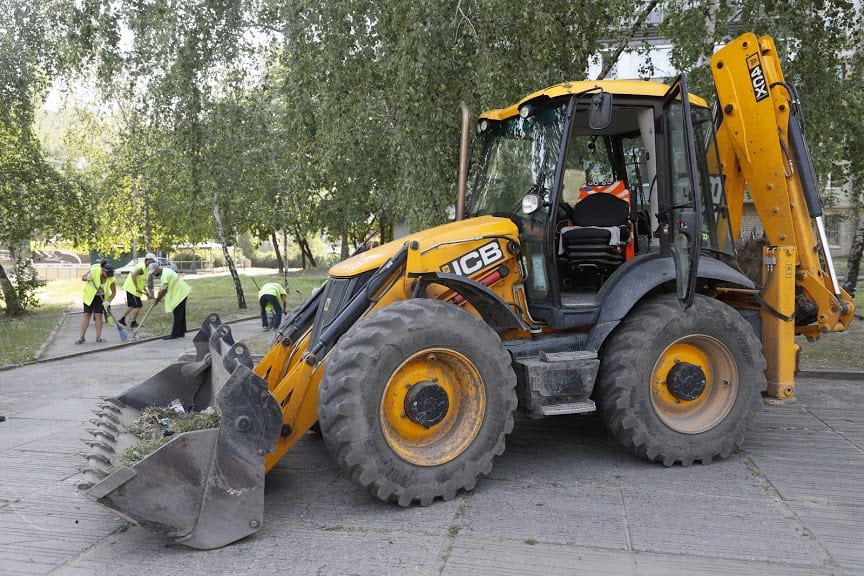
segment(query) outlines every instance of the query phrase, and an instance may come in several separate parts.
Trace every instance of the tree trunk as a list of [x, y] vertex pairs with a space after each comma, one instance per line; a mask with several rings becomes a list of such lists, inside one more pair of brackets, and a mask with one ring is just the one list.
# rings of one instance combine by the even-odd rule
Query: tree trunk
[[297, 244], [301, 252], [301, 267], [305, 270], [307, 266], [307, 260], [309, 261], [309, 265], [314, 268], [317, 267], [317, 263], [309, 245], [306, 239], [299, 234], [299, 229], [295, 228], [292, 232], [292, 237]]
[[848, 264], [846, 278], [843, 287], [850, 295], [854, 297], [857, 285], [857, 281], [859, 274], [861, 258], [864, 251], [864, 220], [856, 210], [856, 220], [857, 224], [853, 242], [848, 259]]
[[347, 229], [342, 231], [341, 237], [341, 241], [340, 260], [345, 260], [350, 255], [351, 251], [349, 235]]
[[313, 268], [317, 267], [317, 263], [309, 245], [305, 238], [300, 238], [302, 239], [297, 240], [303, 256], [304, 268], [305, 270], [305, 265], [308, 259], [309, 266]]
[[274, 247], [275, 252], [277, 261], [278, 270], [279, 274], [283, 274], [285, 271], [285, 266], [279, 246], [278, 239], [277, 235], [275, 230], [271, 230], [271, 241]]
[[0, 264], [0, 293], [1, 291], [6, 307], [5, 315], [9, 317], [13, 317], [19, 315], [21, 312], [20, 304], [16, 290], [4, 267]]
[[217, 229], [217, 241], [221, 244], [224, 259], [233, 280], [238, 301], [238, 308], [242, 310], [247, 308], [245, 296], [234, 261], [230, 256], [225, 238], [224, 230], [218, 200], [218, 194], [215, 190], [213, 195], [214, 203], [214, 218]]

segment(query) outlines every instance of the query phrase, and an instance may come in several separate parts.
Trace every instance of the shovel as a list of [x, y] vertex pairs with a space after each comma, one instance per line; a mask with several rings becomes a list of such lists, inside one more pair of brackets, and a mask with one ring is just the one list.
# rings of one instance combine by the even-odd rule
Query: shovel
[[110, 317], [112, 321], [116, 326], [118, 330], [121, 341], [125, 342], [129, 340], [129, 334], [127, 330], [118, 322], [117, 322], [112, 313], [109, 306], [105, 305], [104, 309], [106, 317]]

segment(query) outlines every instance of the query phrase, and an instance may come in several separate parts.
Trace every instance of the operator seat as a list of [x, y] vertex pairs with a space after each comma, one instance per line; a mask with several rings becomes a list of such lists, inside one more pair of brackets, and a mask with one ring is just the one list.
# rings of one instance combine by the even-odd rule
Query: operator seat
[[572, 226], [567, 226], [561, 229], [559, 252], [570, 266], [572, 273], [584, 275], [598, 286], [622, 263], [633, 256], [633, 242], [632, 223], [630, 217], [630, 195], [622, 180], [608, 184], [592, 184], [582, 186], [580, 190], [581, 199], [573, 206], [571, 218]]

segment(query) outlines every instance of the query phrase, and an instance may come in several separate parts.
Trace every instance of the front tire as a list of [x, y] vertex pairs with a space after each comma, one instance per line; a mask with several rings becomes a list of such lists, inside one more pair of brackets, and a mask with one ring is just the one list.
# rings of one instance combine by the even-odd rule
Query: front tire
[[766, 386], [764, 374], [765, 363], [760, 344], [751, 327], [738, 312], [720, 301], [697, 294], [691, 308], [683, 311], [674, 295], [665, 295], [650, 300], [634, 309], [603, 345], [598, 381], [601, 410], [606, 427], [616, 440], [639, 456], [669, 466], [678, 463], [687, 466], [697, 460], [707, 464], [715, 457], [727, 457], [736, 446], [741, 444]]
[[332, 456], [353, 481], [383, 501], [394, 501], [405, 507], [416, 501], [428, 506], [436, 497], [452, 500], [460, 489], [472, 490], [478, 478], [490, 472], [494, 458], [504, 452], [504, 438], [512, 429], [517, 399], [515, 391], [516, 380], [509, 356], [496, 333], [477, 317], [449, 303], [418, 298], [392, 304], [358, 321], [340, 340], [331, 355], [319, 389], [319, 420], [325, 442]]

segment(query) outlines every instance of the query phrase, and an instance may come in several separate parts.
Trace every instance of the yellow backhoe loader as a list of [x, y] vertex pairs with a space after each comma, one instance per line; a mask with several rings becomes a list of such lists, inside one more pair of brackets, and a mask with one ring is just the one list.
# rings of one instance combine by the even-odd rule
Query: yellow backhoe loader
[[[327, 283], [283, 322], [272, 348], [257, 365], [214, 314], [195, 337], [197, 360], [176, 364], [100, 405], [81, 487], [86, 496], [135, 523], [195, 548], [219, 548], [262, 528], [264, 476], [316, 422], [332, 456], [351, 479], [382, 501], [426, 505], [473, 488], [503, 451], [517, 411], [538, 418], [598, 410], [611, 435], [638, 456], [670, 466], [725, 457], [743, 441], [746, 428], [762, 398], [793, 398], [798, 333], [810, 338], [847, 328], [855, 312], [852, 300], [837, 284], [822, 222], [822, 207], [803, 134], [800, 106], [794, 88], [784, 81], [773, 41], [747, 33], [718, 51], [711, 62], [719, 104], [713, 109], [689, 92], [683, 75], [671, 85], [637, 81], [580, 81], [555, 85], [478, 117], [473, 148], [469, 153], [466, 120], [456, 221], [359, 253], [331, 268]], [[219, 427], [181, 433], [136, 463], [123, 464], [118, 455], [138, 440], [128, 429], [151, 406], [219, 414]], [[765, 231], [761, 281], [754, 283], [735, 264], [743, 211], [752, 202]]]

